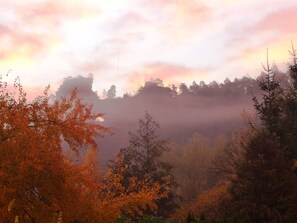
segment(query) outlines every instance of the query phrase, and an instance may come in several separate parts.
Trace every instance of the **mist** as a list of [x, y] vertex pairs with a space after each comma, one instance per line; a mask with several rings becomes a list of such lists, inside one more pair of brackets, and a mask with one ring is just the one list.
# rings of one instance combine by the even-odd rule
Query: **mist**
[[66, 78], [56, 93], [57, 97], [70, 94], [73, 89], [76, 88], [79, 96], [85, 101], [94, 105], [94, 112], [99, 112], [104, 114], [104, 126], [111, 130], [113, 134], [106, 134], [104, 138], [97, 138], [100, 152], [100, 160], [102, 167], [106, 166], [108, 160], [114, 159], [120, 148], [124, 148], [128, 143], [129, 132], [137, 129], [139, 119], [141, 119], [146, 111], [160, 124], [160, 136], [166, 138], [175, 143], [186, 143], [189, 138], [194, 134], [198, 134], [208, 139], [212, 140], [220, 136], [223, 136], [235, 130], [246, 126], [246, 120], [244, 116], [253, 116], [255, 112], [252, 103], [252, 96], [259, 94], [257, 80], [249, 77], [245, 77], [231, 81], [227, 78], [224, 83], [212, 82], [208, 85], [202, 82], [199, 85], [195, 82], [189, 87], [184, 84], [179, 85], [179, 91], [172, 85], [165, 88], [160, 80], [146, 82], [144, 86], [140, 88], [136, 94], [131, 96], [126, 95], [112, 99], [100, 99], [92, 88], [93, 78], [79, 76]]

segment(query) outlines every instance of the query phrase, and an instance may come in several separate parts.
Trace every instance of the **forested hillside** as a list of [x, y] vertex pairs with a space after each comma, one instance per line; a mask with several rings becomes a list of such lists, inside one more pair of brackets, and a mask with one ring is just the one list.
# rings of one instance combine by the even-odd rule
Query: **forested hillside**
[[190, 87], [181, 84], [178, 91], [175, 86], [164, 87], [161, 80], [153, 80], [145, 83], [135, 95], [126, 95], [116, 98], [116, 86], [111, 86], [106, 99], [100, 99], [92, 89], [92, 78], [79, 77], [66, 79], [57, 92], [55, 101], [49, 96], [47, 87], [43, 94], [32, 101], [28, 101], [19, 79], [15, 80], [12, 92], [8, 83], [1, 79], [0, 86], [1, 121], [0, 126], [0, 219], [4, 222], [56, 222], [75, 223], [79, 222], [126, 223], [132, 222], [147, 223], [169, 223], [248, 222], [252, 223], [285, 222], [292, 223], [296, 221], [297, 205], [296, 145], [297, 137], [297, 58], [294, 48], [291, 53], [292, 58], [287, 73], [281, 73], [274, 64], [267, 63], [262, 74], [256, 79], [245, 77], [218, 84], [212, 81], [208, 86], [202, 82], [198, 85], [194, 82]]
[[[161, 79], [147, 81], [135, 94], [125, 94], [121, 97], [116, 97], [115, 86], [111, 87], [113, 93], [102, 100], [95, 93], [96, 89], [92, 90], [92, 77], [81, 77], [67, 78], [58, 90], [56, 94], [57, 98], [69, 95], [74, 88], [77, 88], [79, 96], [85, 101], [94, 105], [94, 110], [104, 114], [104, 120], [103, 124], [109, 128], [114, 134], [107, 134], [103, 140], [97, 140], [100, 146], [101, 158], [101, 164], [105, 166], [107, 160], [114, 158], [119, 149], [128, 144], [128, 132], [137, 128], [138, 120], [143, 117], [146, 111], [152, 115], [154, 119], [159, 121], [162, 127], [159, 134], [166, 138], [169, 138], [172, 142], [185, 144], [195, 133], [212, 141], [219, 136], [223, 136], [245, 126], [246, 122], [245, 118], [249, 116], [253, 117], [255, 113], [252, 104], [252, 95], [260, 95], [260, 91], [257, 79], [266, 74], [262, 73], [258, 78], [245, 77], [241, 78], [236, 78], [232, 81], [227, 78], [223, 83], [212, 82], [207, 84], [202, 81], [198, 84], [194, 81], [189, 87], [185, 84], [164, 86]], [[276, 76], [280, 80], [282, 85], [288, 85], [288, 76], [280, 71], [276, 70]]]

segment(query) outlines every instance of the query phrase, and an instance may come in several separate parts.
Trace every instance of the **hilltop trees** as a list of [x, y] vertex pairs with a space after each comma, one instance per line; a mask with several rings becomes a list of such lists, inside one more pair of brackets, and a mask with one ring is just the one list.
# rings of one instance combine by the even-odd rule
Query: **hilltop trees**
[[115, 99], [116, 97], [116, 86], [114, 85], [113, 84], [107, 92], [107, 99]]

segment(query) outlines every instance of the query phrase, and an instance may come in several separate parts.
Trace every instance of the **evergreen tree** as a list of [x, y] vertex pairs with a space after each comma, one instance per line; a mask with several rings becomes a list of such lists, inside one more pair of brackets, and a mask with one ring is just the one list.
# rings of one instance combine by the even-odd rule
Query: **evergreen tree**
[[288, 71], [290, 78], [290, 83], [289, 88], [283, 89], [280, 84], [280, 80], [276, 80], [276, 68], [274, 64], [271, 68], [268, 63], [266, 67], [264, 68], [266, 72], [265, 76], [259, 80], [259, 86], [263, 93], [262, 101], [261, 102], [255, 97], [253, 97], [254, 105], [255, 108], [258, 113], [262, 126], [267, 129], [270, 133], [275, 135], [282, 148], [284, 148], [286, 152], [292, 160], [297, 160], [297, 62], [296, 53], [293, 47], [291, 53], [292, 60], [288, 67]]
[[[130, 132], [129, 146], [125, 148], [122, 148], [117, 156], [117, 160], [121, 160], [121, 165], [116, 165], [116, 161], [112, 161], [111, 166], [113, 172], [116, 173], [124, 168], [122, 183], [124, 186], [128, 184], [134, 176], [139, 182], [148, 179], [151, 184], [159, 183], [162, 185], [166, 184], [171, 188], [176, 186], [176, 182], [171, 173], [173, 167], [169, 163], [162, 161], [162, 157], [170, 148], [167, 140], [162, 139], [157, 135], [157, 131], [159, 128], [159, 124], [155, 122], [150, 114], [146, 112], [145, 114], [145, 118], [139, 121], [139, 128], [135, 133]], [[158, 209], [156, 215], [161, 216], [167, 216], [176, 207], [175, 200], [175, 195], [172, 190], [169, 190], [167, 197], [159, 200], [157, 203]], [[153, 214], [149, 210], [145, 210], [145, 214]]]
[[291, 55], [291, 63], [289, 64], [288, 71], [290, 78], [290, 83], [289, 87], [284, 95], [284, 99], [282, 111], [283, 111], [282, 118], [281, 126], [282, 132], [281, 136], [280, 141], [288, 153], [289, 157], [296, 160], [297, 158], [297, 59], [295, 50], [292, 46], [292, 51], [290, 51]]
[[297, 73], [295, 73], [296, 59], [293, 59], [293, 63], [289, 65], [289, 70], [292, 81], [292, 85], [288, 89], [284, 89], [280, 86], [280, 82], [275, 79], [275, 66], [270, 66], [268, 62], [264, 69], [266, 72], [259, 81], [259, 86], [263, 93], [261, 99], [253, 98], [255, 108], [259, 116], [260, 122], [260, 126], [253, 128], [254, 132], [248, 139], [246, 145], [243, 145], [243, 153], [242, 157], [236, 164], [236, 177], [232, 179], [231, 194], [236, 205], [239, 210], [239, 215], [246, 217], [252, 222], [295, 222], [297, 210], [296, 202], [297, 198], [296, 192], [297, 186], [297, 181], [293, 166], [294, 159], [296, 158], [297, 138], [297, 96]]
[[253, 98], [254, 106], [258, 114], [263, 126], [271, 133], [276, 134], [278, 137], [281, 133], [280, 126], [281, 110], [282, 102], [283, 90], [280, 85], [279, 81], [275, 80], [275, 64], [270, 66], [267, 60], [267, 65], [262, 67], [265, 71], [264, 75], [261, 76], [258, 82], [259, 86], [262, 91], [262, 100], [260, 101], [254, 96]]
[[252, 223], [275, 222], [294, 222], [293, 219], [297, 217], [294, 213], [297, 213], [295, 203], [296, 196], [293, 195], [296, 191], [296, 177], [292, 170], [292, 165], [285, 152], [281, 147], [276, 138], [268, 132], [264, 130], [259, 130], [252, 136], [244, 149], [243, 159], [236, 164], [236, 177], [232, 179], [232, 185], [230, 191], [239, 212], [239, 217], [244, 218], [248, 218]]

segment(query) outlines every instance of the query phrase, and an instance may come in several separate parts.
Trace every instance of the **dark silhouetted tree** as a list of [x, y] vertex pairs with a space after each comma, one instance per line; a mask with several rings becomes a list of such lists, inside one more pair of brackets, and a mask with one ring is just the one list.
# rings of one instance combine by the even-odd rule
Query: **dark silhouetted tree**
[[[139, 120], [139, 128], [134, 132], [130, 132], [129, 146], [120, 150], [119, 154], [117, 156], [117, 160], [121, 160], [121, 167], [125, 167], [123, 174], [122, 184], [126, 185], [134, 176], [137, 180], [141, 181], [148, 179], [151, 184], [159, 183], [163, 185], [168, 182], [169, 189], [167, 197], [159, 200], [157, 203], [158, 209], [156, 214], [159, 216], [167, 216], [176, 207], [175, 200], [175, 195], [171, 189], [176, 186], [175, 180], [171, 174], [172, 166], [168, 163], [162, 160], [162, 157], [170, 148], [167, 140], [161, 138], [157, 135], [157, 131], [159, 128], [159, 124], [154, 120], [150, 114], [146, 112], [144, 119]], [[119, 172], [119, 166], [115, 165], [116, 161], [112, 161], [111, 165], [110, 165], [114, 173]], [[148, 210], [145, 210], [145, 213], [152, 213]]]
[[262, 90], [262, 100], [260, 101], [254, 96], [253, 98], [254, 106], [264, 127], [270, 132], [277, 135], [281, 134], [280, 125], [281, 111], [283, 110], [281, 109], [283, 98], [283, 90], [280, 85], [279, 81], [275, 79], [275, 64], [270, 65], [267, 58], [267, 64], [263, 67], [266, 73], [260, 77], [259, 81], [258, 81], [260, 89]]
[[115, 99], [116, 97], [116, 86], [114, 85], [113, 84], [107, 92], [107, 99]]
[[179, 86], [179, 93], [182, 94], [188, 94], [190, 91], [185, 83], [181, 83]]
[[232, 185], [230, 191], [237, 208], [239, 217], [248, 219], [252, 222], [258, 223], [269, 222], [293, 222], [296, 217], [296, 177], [292, 169], [292, 165], [285, 152], [281, 147], [277, 139], [268, 132], [264, 130], [258, 130], [253, 136], [249, 138], [249, 141], [245, 147], [242, 159], [236, 164], [236, 177], [232, 178]]
[[199, 86], [194, 80], [191, 86], [190, 84], [189, 90], [194, 94], [198, 94], [199, 90]]
[[290, 78], [290, 84], [287, 91], [285, 91], [284, 96], [284, 100], [282, 110], [282, 116], [281, 129], [282, 131], [280, 137], [280, 142], [288, 152], [291, 159], [297, 160], [297, 56], [294, 47], [292, 47], [292, 51], [290, 51], [291, 57], [291, 62], [288, 67], [288, 71]]
[[296, 175], [294, 172], [294, 151], [296, 151], [296, 118], [297, 106], [294, 85], [294, 59], [288, 70], [293, 70], [293, 74], [290, 73], [293, 83], [289, 89], [283, 89], [280, 84], [280, 80], [276, 80], [276, 73], [275, 66], [270, 66], [267, 59], [267, 65], [264, 67], [265, 73], [259, 81], [259, 86], [262, 91], [262, 99], [259, 100], [253, 96], [254, 106], [259, 116], [260, 122], [258, 126], [251, 125], [253, 128], [253, 133], [248, 139], [246, 145], [243, 145], [243, 154], [241, 159], [236, 162], [235, 168], [236, 176], [232, 179], [231, 194], [236, 205], [239, 211], [239, 216], [248, 218], [251, 222], [294, 222], [297, 217], [296, 193], [297, 183]]
[[171, 86], [171, 93], [172, 97], [176, 97], [178, 95], [177, 88], [173, 83]]

